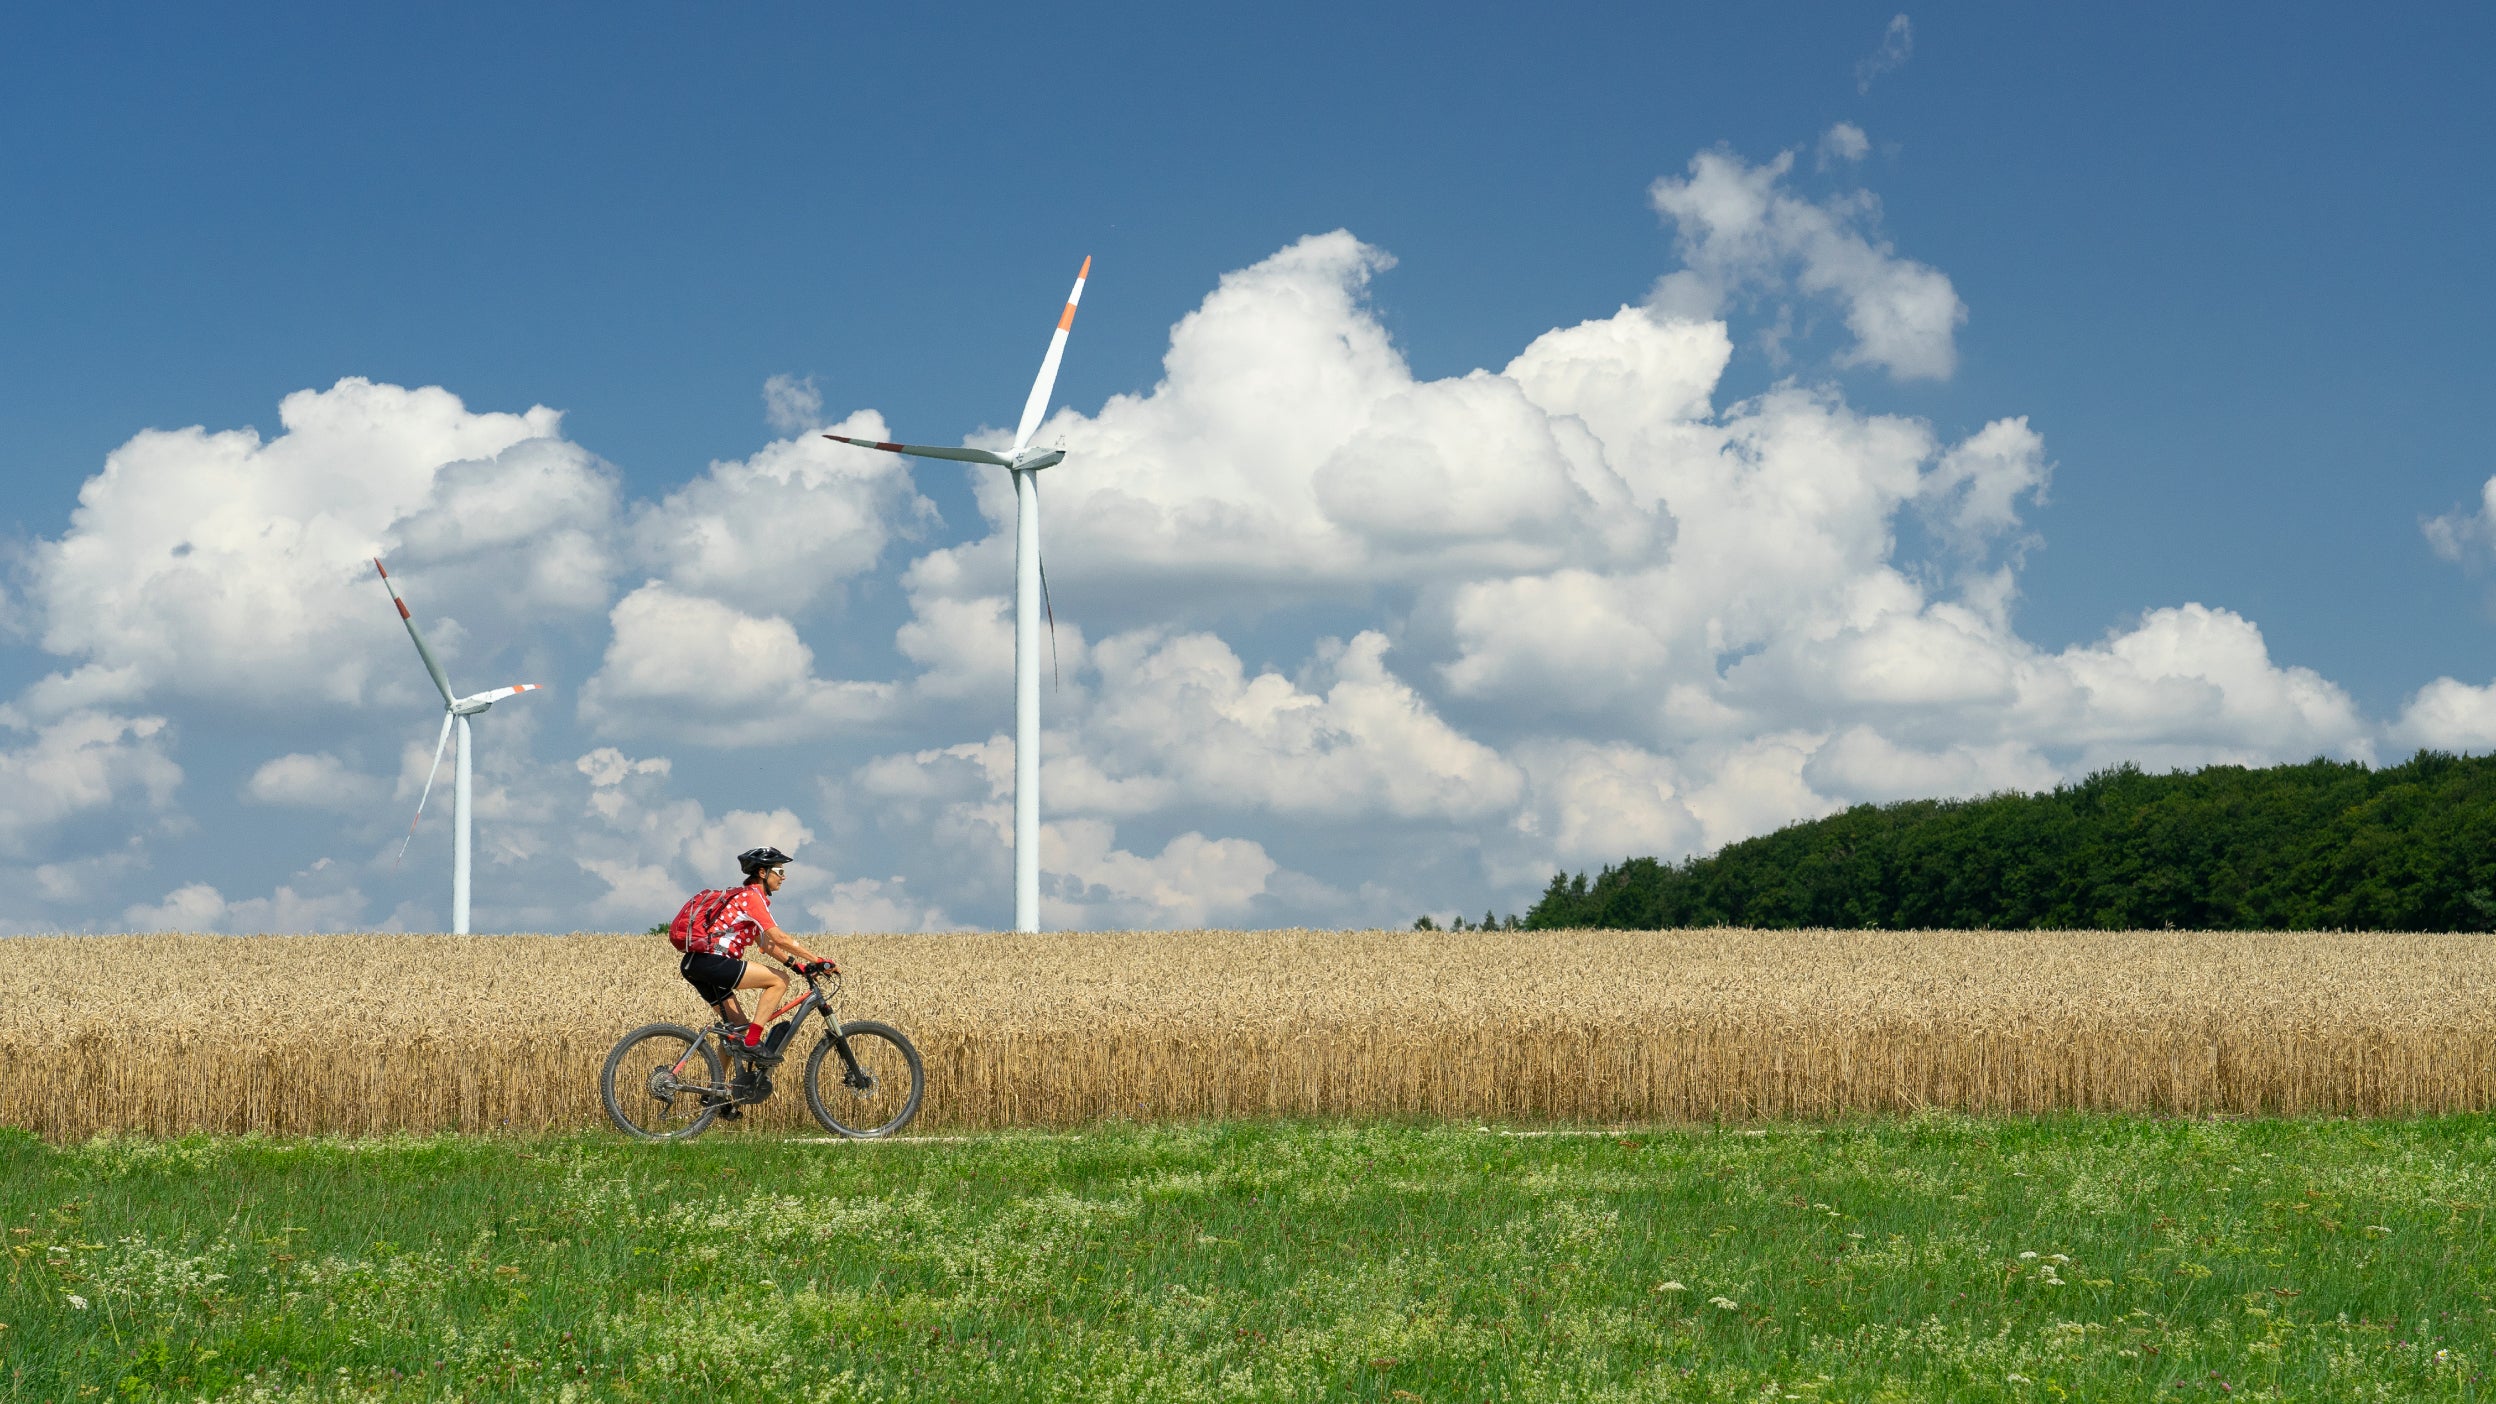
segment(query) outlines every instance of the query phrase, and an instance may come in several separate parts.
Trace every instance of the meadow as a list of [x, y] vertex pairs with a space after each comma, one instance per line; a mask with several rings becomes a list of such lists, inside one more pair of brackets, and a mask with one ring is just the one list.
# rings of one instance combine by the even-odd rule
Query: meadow
[[1635, 1400], [2484, 1399], [2496, 1330], [2496, 1259], [2485, 1251], [2496, 1192], [2496, 1118], [2217, 1121], [2105, 1116], [1985, 1119], [1930, 1113], [1861, 1123], [1530, 1134], [1474, 1125], [1263, 1121], [856, 1143], [745, 1136], [649, 1147], [606, 1136], [102, 1139], [67, 1147], [0, 1132], [0, 1400], [661, 1400], [764, 1396], [794, 1400]]
[[[1283, 1116], [1590, 1124], [1833, 1118], [1912, 1112], [2406, 1115], [2496, 1109], [2496, 943], [2478, 936], [2299, 933], [1917, 933], [1717, 930], [1652, 932], [1193, 932], [823, 937], [850, 972], [843, 1012], [897, 1022], [926, 1052], [930, 1087], [917, 1131]], [[171, 936], [0, 938], [0, 1123], [66, 1141], [107, 1133], [539, 1132], [600, 1126], [595, 1073], [618, 1033], [654, 1019], [702, 1020], [663, 939], [649, 936]], [[792, 1088], [748, 1119], [759, 1133], [808, 1126]]]

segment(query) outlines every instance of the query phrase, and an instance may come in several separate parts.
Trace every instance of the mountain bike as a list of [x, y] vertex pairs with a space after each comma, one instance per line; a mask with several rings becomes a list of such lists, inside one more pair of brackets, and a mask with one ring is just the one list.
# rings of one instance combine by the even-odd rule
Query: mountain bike
[[772, 1096], [772, 1072], [783, 1064], [799, 1030], [810, 1016], [821, 1013], [827, 1030], [805, 1061], [802, 1083], [807, 1106], [816, 1121], [837, 1136], [862, 1140], [892, 1136], [916, 1118], [925, 1092], [922, 1055], [903, 1032], [881, 1021], [840, 1022], [831, 1006], [842, 985], [840, 975], [796, 973], [808, 987], [766, 1018], [772, 1030], [759, 1046], [750, 1049], [722, 1022], [699, 1030], [676, 1023], [651, 1023], [624, 1034], [607, 1058], [600, 1079], [601, 1098], [612, 1122], [629, 1136], [651, 1140], [684, 1140], [701, 1134], [725, 1113], [734, 1116]]

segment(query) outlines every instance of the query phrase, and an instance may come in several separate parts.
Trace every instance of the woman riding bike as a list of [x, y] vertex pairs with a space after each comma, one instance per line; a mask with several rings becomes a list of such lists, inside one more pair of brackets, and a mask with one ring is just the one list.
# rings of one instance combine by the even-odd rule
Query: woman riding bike
[[[775, 925], [769, 901], [784, 881], [788, 855], [768, 846], [739, 855], [747, 882], [736, 889], [700, 893], [686, 903], [666, 930], [684, 953], [679, 972], [721, 1019], [702, 1030], [671, 1021], [651, 1022], [622, 1034], [599, 1074], [599, 1096], [610, 1120], [625, 1134], [645, 1141], [678, 1141], [697, 1136], [720, 1119], [735, 1120], [773, 1095], [772, 1073], [780, 1068], [805, 1024], [818, 1014], [825, 1020], [823, 1036], [802, 1060], [800, 1078], [807, 1110], [824, 1129], [843, 1139], [875, 1139], [896, 1135], [916, 1119], [925, 1091], [925, 1062], [907, 1035], [889, 1023], [871, 1019], [842, 1020], [833, 1007], [843, 985], [836, 962], [818, 956]], [[807, 988], [761, 1017], [778, 1020], [767, 1035], [739, 1004], [740, 989], [768, 990], [775, 1001], [791, 983], [745, 955], [755, 948], [797, 968]]]
[[[793, 860], [775, 847], [761, 847], [738, 855], [745, 884], [734, 890], [704, 931], [689, 932], [679, 972], [705, 1002], [717, 1010], [732, 1039], [748, 1049], [760, 1048], [765, 1032], [760, 1024], [747, 1019], [735, 992], [741, 989], [767, 990], [762, 1007], [774, 1008], [789, 986], [787, 977], [761, 962], [747, 960], [744, 952], [753, 947], [805, 973], [840, 973], [836, 962], [816, 955], [775, 924], [768, 899], [785, 883], [785, 865]], [[733, 1105], [722, 1113], [733, 1119], [738, 1113]]]

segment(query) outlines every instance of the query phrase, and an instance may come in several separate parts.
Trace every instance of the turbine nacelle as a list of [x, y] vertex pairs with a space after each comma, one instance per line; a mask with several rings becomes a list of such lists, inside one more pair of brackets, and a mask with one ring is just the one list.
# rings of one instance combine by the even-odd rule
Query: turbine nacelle
[[1028, 452], [1020, 456], [1009, 466], [1016, 472], [1035, 471], [1063, 462], [1066, 456], [1063, 450], [1053, 449], [1048, 451]]

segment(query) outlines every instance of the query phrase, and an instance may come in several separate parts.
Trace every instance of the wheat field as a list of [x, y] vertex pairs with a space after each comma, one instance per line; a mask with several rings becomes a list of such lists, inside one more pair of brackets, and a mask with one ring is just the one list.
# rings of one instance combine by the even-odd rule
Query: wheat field
[[[1323, 1115], [1583, 1122], [1837, 1117], [1912, 1110], [2394, 1114], [2496, 1107], [2496, 942], [2473, 936], [2296, 933], [1371, 932], [1296, 931], [820, 937], [850, 972], [841, 1012], [898, 1023], [923, 1047], [930, 1080], [920, 1131], [1134, 1119]], [[544, 1130], [601, 1124], [595, 1077], [616, 1035], [650, 1020], [703, 1021], [663, 939], [649, 936], [162, 936], [0, 937], [0, 1123], [59, 1139], [122, 1131], [323, 1132]], [[753, 1125], [806, 1126], [793, 1057]]]

